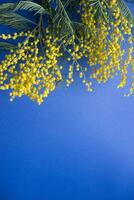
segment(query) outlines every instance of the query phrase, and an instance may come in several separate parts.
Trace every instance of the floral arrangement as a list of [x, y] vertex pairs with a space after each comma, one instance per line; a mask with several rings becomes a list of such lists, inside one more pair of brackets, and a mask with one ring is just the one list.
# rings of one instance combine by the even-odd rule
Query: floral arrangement
[[[6, 52], [4, 59], [0, 61], [0, 90], [9, 90], [11, 102], [16, 97], [28, 96], [31, 100], [35, 101], [39, 104], [43, 103], [44, 98], [48, 97], [49, 93], [55, 90], [56, 86], [63, 80], [68, 88], [73, 83], [74, 79], [74, 73], [77, 73], [81, 80], [90, 93], [92, 90], [92, 80], [94, 79], [99, 83], [103, 83], [119, 74], [120, 80], [117, 86], [119, 88], [125, 87], [126, 83], [128, 71], [131, 71], [131, 84], [127, 96], [131, 95], [134, 91], [134, 38], [133, 34], [134, 18], [128, 7], [126, 2], [122, 0], [43, 0], [39, 3], [30, 0], [13, 3], [6, 3], [0, 4], [0, 24], [12, 27], [15, 30], [13, 34], [6, 34], [4, 33], [0, 35], [0, 48]], [[29, 18], [25, 16], [25, 12], [29, 12], [32, 17]], [[61, 65], [61, 60], [63, 60], [66, 65]], [[84, 67], [81, 63], [81, 60], [85, 61]]]

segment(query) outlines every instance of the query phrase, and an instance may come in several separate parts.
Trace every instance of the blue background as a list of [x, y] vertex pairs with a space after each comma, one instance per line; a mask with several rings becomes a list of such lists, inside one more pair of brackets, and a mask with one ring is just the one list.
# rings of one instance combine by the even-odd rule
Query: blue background
[[[0, 200], [22, 200], [26, 199], [31, 200], [134, 200], [134, 107], [134, 95], [129, 98], [123, 96], [126, 90], [116, 90], [116, 84], [119, 78], [116, 78], [103, 85], [99, 85], [95, 84], [93, 93], [87, 93], [79, 80], [68, 89], [63, 86], [59, 86], [56, 91], [52, 93], [46, 101], [40, 107], [30, 101], [25, 97], [21, 99], [16, 99], [13, 103], [9, 103], [8, 92], [0, 92]], [[1, 26], [1, 32], [8, 32], [10, 29]]]

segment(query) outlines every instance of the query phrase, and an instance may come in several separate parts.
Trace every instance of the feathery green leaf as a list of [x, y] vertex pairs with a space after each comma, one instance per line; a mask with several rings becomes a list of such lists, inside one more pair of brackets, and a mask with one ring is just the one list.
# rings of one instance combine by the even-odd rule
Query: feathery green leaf
[[47, 10], [42, 6], [34, 2], [28, 1], [20, 1], [17, 5], [15, 9], [14, 10], [14, 11], [23, 10], [32, 11], [37, 12], [34, 14], [48, 14], [48, 10]]
[[27, 29], [28, 27], [28, 25], [26, 24], [30, 23], [35, 24], [35, 23], [28, 19], [18, 14], [11, 12], [7, 13], [4, 14], [3, 12], [2, 15], [0, 12], [0, 24], [6, 25], [16, 29]]
[[0, 4], [0, 14], [3, 13], [13, 11], [14, 8], [15, 10], [16, 4], [14, 3], [2, 3], [4, 4]]
[[0, 48], [6, 50], [17, 49], [17, 45], [16, 47], [15, 45], [8, 42], [0, 42]]
[[124, 17], [131, 23], [134, 24], [134, 17], [131, 12], [126, 3], [122, 0], [118, 0], [118, 4]]

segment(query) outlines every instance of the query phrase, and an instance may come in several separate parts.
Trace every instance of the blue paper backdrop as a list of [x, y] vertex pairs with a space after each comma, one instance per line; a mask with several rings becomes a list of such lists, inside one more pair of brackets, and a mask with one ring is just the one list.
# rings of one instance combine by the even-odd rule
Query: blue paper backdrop
[[[127, 98], [123, 97], [125, 90], [116, 90], [117, 79], [113, 79], [106, 84], [99, 86], [95, 83], [93, 93], [87, 93], [79, 81], [74, 84], [71, 88], [67, 89], [61, 85], [40, 107], [26, 98], [18, 99], [11, 103], [9, 101], [7, 92], [0, 92], [0, 200], [22, 200], [26, 199], [31, 200], [134, 200], [134, 115], [134, 96]], [[11, 30], [1, 26], [0, 32], [6, 31], [7, 32]]]

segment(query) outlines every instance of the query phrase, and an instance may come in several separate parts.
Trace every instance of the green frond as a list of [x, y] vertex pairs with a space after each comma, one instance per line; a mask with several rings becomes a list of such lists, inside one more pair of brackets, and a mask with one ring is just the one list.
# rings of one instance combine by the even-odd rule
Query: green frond
[[0, 49], [9, 50], [13, 49], [17, 49], [18, 48], [14, 45], [8, 42], [0, 42]]
[[126, 3], [122, 0], [118, 0], [118, 4], [121, 10], [122, 14], [130, 23], [134, 24], [134, 17], [131, 12]]
[[35, 24], [35, 23], [28, 19], [18, 14], [11, 12], [7, 13], [4, 14], [3, 12], [2, 15], [0, 12], [0, 24], [9, 26], [10, 27], [17, 29], [23, 29], [23, 30], [28, 28], [28, 23], [30, 23]]
[[0, 4], [0, 14], [3, 13], [13, 11], [14, 8], [15, 10], [16, 4], [14, 3], [2, 3], [4, 4]]
[[[18, 3], [4, 3], [0, 4], [0, 13], [2, 13], [5, 12], [3, 13], [8, 12], [12, 12], [16, 7]], [[30, 2], [33, 0], [28, 0], [26, 1]]]
[[77, 37], [78, 38], [82, 36], [82, 37], [86, 37], [89, 33], [92, 33], [90, 29], [89, 31], [89, 28], [85, 25], [82, 23], [73, 21], [72, 23], [73, 27], [73, 28], [75, 31], [75, 33]]
[[55, 12], [53, 16], [54, 16], [52, 20], [53, 24], [57, 24], [57, 28], [61, 29], [60, 30], [60, 33], [62, 33], [66, 32], [66, 36], [67, 35], [71, 37], [75, 34], [75, 30], [73, 28], [72, 21], [69, 16], [66, 9], [65, 8], [63, 2], [60, 0], [56, 0], [56, 8]]
[[74, 9], [79, 6], [80, 0], [77, 0], [77, 2], [76, 4], [76, 0], [66, 0], [63, 2], [64, 6], [68, 9], [66, 10], [73, 11], [73, 9]]
[[37, 14], [48, 14], [48, 10], [47, 10], [42, 6], [37, 3], [29, 1], [20, 1], [17, 5], [15, 9], [13, 10], [16, 11], [21, 10], [34, 11], [36, 15]]

